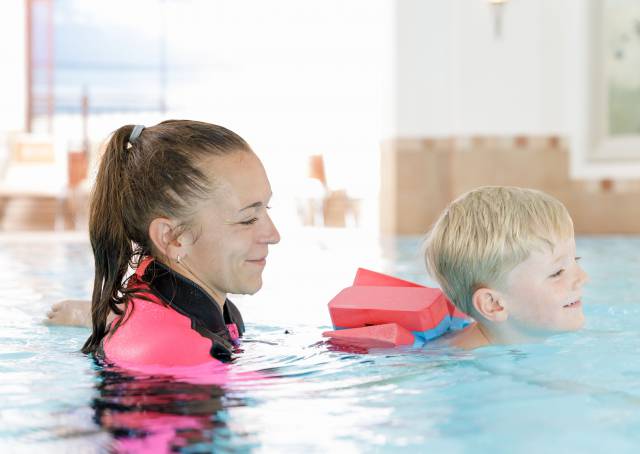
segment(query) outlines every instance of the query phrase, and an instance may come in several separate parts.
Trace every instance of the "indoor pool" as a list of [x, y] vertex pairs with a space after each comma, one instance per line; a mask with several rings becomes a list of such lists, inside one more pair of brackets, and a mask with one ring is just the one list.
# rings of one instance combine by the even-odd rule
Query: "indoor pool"
[[223, 386], [196, 384], [160, 376], [142, 376], [101, 368], [78, 351], [89, 332], [85, 328], [46, 327], [41, 322], [51, 302], [66, 298], [89, 298], [92, 275], [92, 260], [87, 242], [81, 237], [54, 235], [3, 237], [0, 244], [0, 452], [338, 452], [528, 453], [533, 452], [637, 452], [640, 441], [640, 303], [640, 238], [620, 237], [578, 238], [578, 250], [591, 277], [583, 298], [588, 322], [583, 332], [554, 336], [543, 344], [485, 348], [470, 352], [432, 347], [415, 350], [340, 351], [324, 342], [320, 332], [331, 327], [325, 303], [351, 280], [358, 265], [427, 284], [419, 254], [419, 237], [382, 241], [353, 233], [310, 231], [285, 240], [272, 250], [265, 276], [265, 288], [255, 296], [234, 298], [247, 321], [247, 338], [233, 368], [260, 373], [266, 380], [233, 382]]

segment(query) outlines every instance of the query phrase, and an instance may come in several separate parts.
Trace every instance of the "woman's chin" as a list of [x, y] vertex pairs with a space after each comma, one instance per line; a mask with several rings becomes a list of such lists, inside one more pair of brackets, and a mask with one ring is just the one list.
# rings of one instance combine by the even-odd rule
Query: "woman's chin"
[[257, 293], [262, 287], [262, 279], [260, 275], [259, 277], [248, 280], [244, 282], [239, 291], [234, 291], [230, 293], [250, 295]]

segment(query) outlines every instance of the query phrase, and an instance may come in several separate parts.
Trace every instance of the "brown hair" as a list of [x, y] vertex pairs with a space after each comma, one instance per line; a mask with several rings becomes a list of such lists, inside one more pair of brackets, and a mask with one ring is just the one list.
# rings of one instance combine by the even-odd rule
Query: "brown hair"
[[128, 296], [136, 290], [127, 289], [125, 275], [129, 266], [137, 267], [136, 260], [155, 252], [148, 234], [149, 226], [154, 217], [169, 217], [183, 220], [182, 229], [188, 227], [193, 214], [194, 202], [207, 196], [214, 185], [200, 167], [205, 158], [252, 150], [240, 136], [221, 126], [189, 120], [169, 120], [143, 130], [136, 138], [130, 138], [135, 125], [122, 126], [111, 135], [102, 157], [90, 200], [89, 233], [95, 261], [95, 274], [91, 306], [92, 316], [92, 332], [82, 348], [82, 353], [94, 353], [107, 333], [106, 320], [111, 311], [120, 316], [127, 312]]

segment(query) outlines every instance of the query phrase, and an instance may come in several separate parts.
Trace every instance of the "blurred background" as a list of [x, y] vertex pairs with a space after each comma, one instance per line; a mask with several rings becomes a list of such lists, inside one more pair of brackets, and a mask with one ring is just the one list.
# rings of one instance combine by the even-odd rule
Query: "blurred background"
[[281, 230], [344, 229], [368, 235], [422, 235], [447, 203], [462, 192], [483, 184], [507, 184], [540, 188], [560, 198], [573, 214], [578, 234], [640, 234], [640, 0], [147, 0], [102, 2], [74, 0], [8, 0], [0, 8], [0, 232], [65, 231], [86, 232], [87, 199], [103, 141], [113, 129], [127, 123], [151, 125], [168, 118], [190, 118], [224, 125], [244, 137], [264, 161], [274, 189], [274, 216]]

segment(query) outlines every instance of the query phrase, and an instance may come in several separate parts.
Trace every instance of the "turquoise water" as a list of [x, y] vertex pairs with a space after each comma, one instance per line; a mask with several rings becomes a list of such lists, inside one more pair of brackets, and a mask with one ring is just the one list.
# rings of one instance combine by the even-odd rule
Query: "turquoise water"
[[[51, 302], [66, 297], [88, 297], [90, 287], [92, 259], [86, 242], [39, 239], [1, 242], [0, 325], [0, 452], [163, 452], [389, 452], [506, 453], [553, 452], [636, 452], [640, 441], [640, 309], [640, 238], [578, 238], [578, 248], [591, 279], [584, 296], [587, 325], [582, 332], [552, 337], [543, 344], [485, 348], [467, 353], [450, 349], [382, 350], [364, 353], [340, 351], [323, 342], [320, 332], [330, 327], [324, 304], [327, 295], [339, 292], [341, 281], [333, 267], [323, 265], [327, 258], [344, 253], [343, 243], [326, 240], [308, 245], [317, 272], [306, 280], [290, 275], [288, 292], [264, 285], [269, 311], [264, 310], [265, 301], [240, 298], [239, 304], [248, 322], [248, 335], [234, 367], [244, 371], [258, 371], [273, 378], [267, 381], [234, 383], [224, 387], [190, 384], [163, 377], [134, 376], [101, 368], [78, 351], [89, 331], [83, 328], [47, 327], [39, 323]], [[418, 254], [419, 238], [403, 238], [385, 242], [369, 251], [365, 264], [404, 278], [427, 283]], [[284, 248], [279, 264], [276, 249], [270, 277], [281, 287], [279, 268], [291, 273], [300, 266], [293, 256], [300, 247]], [[297, 318], [268, 314], [289, 313], [297, 307]]]

